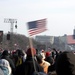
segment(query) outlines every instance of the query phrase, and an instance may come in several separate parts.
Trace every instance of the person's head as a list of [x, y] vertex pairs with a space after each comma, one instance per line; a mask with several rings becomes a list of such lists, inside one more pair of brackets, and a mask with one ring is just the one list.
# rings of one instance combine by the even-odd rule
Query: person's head
[[46, 52], [46, 57], [50, 57], [51, 52], [50, 54], [50, 52]]
[[28, 57], [29, 56], [33, 56], [31, 55], [35, 56], [36, 54], [36, 49], [34, 48], [28, 48], [26, 53]]
[[43, 58], [41, 54], [37, 54], [36, 57], [38, 63], [41, 64], [42, 62], [42, 58]]
[[4, 50], [2, 54], [3, 55], [8, 56], [9, 55], [8, 50]]
[[66, 52], [66, 51], [62, 53], [58, 56], [56, 63], [56, 71], [57, 75], [75, 75], [75, 55], [71, 52]]
[[17, 49], [16, 51], [18, 56], [19, 56], [19, 57], [24, 55], [23, 51], [21, 49]]

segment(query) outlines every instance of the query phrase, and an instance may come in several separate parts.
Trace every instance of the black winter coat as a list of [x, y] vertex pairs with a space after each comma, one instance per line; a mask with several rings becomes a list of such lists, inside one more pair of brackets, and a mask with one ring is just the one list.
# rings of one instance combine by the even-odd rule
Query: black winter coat
[[[32, 75], [35, 70], [34, 67], [33, 61], [32, 57], [28, 57], [25, 62], [16, 68], [16, 71], [14, 75]], [[36, 70], [39, 72], [44, 72], [42, 67], [35, 61]]]

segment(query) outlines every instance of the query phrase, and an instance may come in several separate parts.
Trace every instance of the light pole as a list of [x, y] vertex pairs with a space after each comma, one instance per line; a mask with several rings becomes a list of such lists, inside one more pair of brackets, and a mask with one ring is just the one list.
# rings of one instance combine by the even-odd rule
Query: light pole
[[10, 19], [6, 18], [4, 19], [4, 23], [10, 23], [11, 24], [10, 28], [10, 32], [13, 33], [13, 28], [14, 22], [17, 26], [17, 19], [12, 19], [8, 18]]
[[11, 24], [10, 29], [10, 38], [11, 36], [10, 42], [11, 48], [13, 45], [13, 31], [14, 23], [17, 27], [17, 19], [5, 18], [4, 21], [4, 23], [10, 23]]

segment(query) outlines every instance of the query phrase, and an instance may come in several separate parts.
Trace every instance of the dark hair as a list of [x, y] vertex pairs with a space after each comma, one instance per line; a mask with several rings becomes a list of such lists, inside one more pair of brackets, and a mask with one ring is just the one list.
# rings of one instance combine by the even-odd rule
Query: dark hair
[[42, 58], [43, 58], [41, 54], [37, 54], [36, 57], [38, 63], [41, 64], [42, 62]]
[[4, 50], [2, 54], [3, 55], [9, 56], [7, 55], [9, 55], [8, 50]]

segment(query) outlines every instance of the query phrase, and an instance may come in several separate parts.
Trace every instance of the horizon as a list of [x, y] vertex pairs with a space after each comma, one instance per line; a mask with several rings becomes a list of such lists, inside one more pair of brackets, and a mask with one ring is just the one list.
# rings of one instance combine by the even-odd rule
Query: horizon
[[22, 34], [28, 36], [29, 36], [28, 33], [27, 26], [27, 22], [33, 21], [45, 18], [47, 18], [47, 28], [48, 30], [42, 33], [35, 35], [35, 36], [39, 35], [43, 35], [58, 36], [63, 36], [65, 34], [69, 35], [73, 35], [73, 30], [75, 27], [75, 0], [62, 0], [64, 1], [56, 0], [37, 0], [39, 1], [31, 0], [33, 1], [27, 0], [0, 0], [0, 30], [2, 30], [5, 32], [3, 33], [8, 33], [9, 30], [10, 32], [10, 23], [4, 23], [4, 19], [6, 18], [7, 19], [11, 18], [9, 19], [15, 19], [17, 20], [17, 24], [18, 28], [16, 29], [15, 30], [15, 25], [14, 23], [13, 32], [16, 33]]

